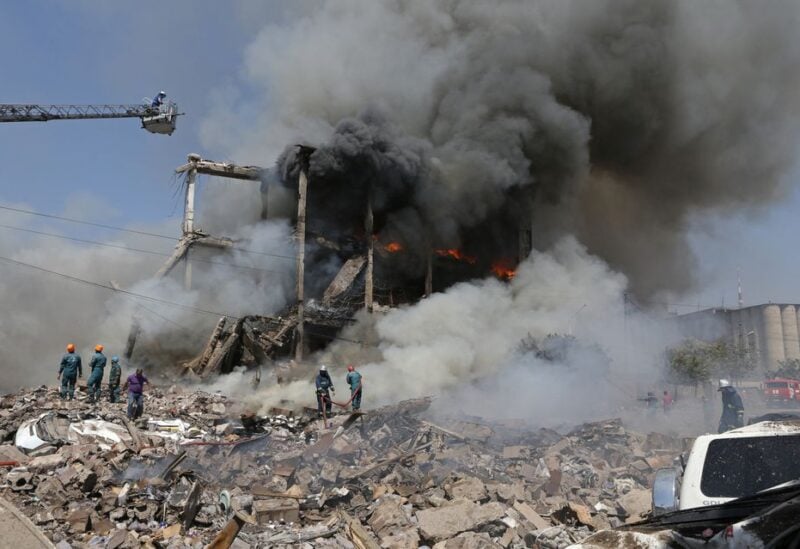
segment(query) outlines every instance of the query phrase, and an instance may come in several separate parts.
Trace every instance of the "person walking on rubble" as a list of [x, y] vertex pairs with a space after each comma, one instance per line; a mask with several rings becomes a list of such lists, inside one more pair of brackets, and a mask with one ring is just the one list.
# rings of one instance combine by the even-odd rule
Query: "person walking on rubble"
[[145, 384], [149, 384], [149, 380], [145, 377], [141, 368], [137, 368], [134, 374], [129, 375], [123, 386], [123, 390], [128, 390], [128, 400], [127, 415], [129, 419], [134, 420], [139, 418], [143, 413], [143, 389]]
[[673, 406], [674, 401], [671, 395], [668, 390], [663, 390], [662, 403], [664, 414], [668, 414], [671, 410]]
[[109, 400], [111, 403], [115, 403], [119, 401], [120, 394], [121, 366], [119, 362], [119, 357], [115, 355], [116, 356], [112, 356], [111, 363], [108, 385], [109, 396]]
[[330, 392], [335, 392], [332, 380], [325, 365], [321, 365], [320, 369], [315, 381], [318, 411], [321, 418], [323, 415], [323, 407], [324, 405], [325, 417], [330, 417], [332, 408], [332, 402]]
[[741, 397], [728, 380], [720, 379], [718, 390], [721, 394], [723, 411], [719, 422], [718, 433], [723, 433], [736, 428], [744, 426], [744, 407]]
[[654, 415], [657, 408], [658, 399], [652, 391], [648, 391], [646, 397], [637, 400], [645, 402], [648, 412], [650, 416]]
[[92, 357], [89, 364], [90, 368], [90, 375], [87, 382], [88, 393], [90, 402], [95, 403], [100, 399], [101, 393], [101, 386], [105, 368], [107, 361], [105, 356], [102, 352], [104, 348], [101, 344], [95, 345], [95, 352]]
[[69, 343], [66, 348], [67, 353], [62, 358], [60, 365], [58, 376], [60, 380], [60, 396], [62, 400], [66, 399], [70, 400], [74, 400], [74, 391], [77, 378], [82, 377], [82, 370], [81, 359], [79, 355], [75, 353], [75, 344]]
[[363, 389], [362, 388], [362, 376], [359, 372], [355, 370], [353, 365], [348, 365], [347, 369], [348, 373], [346, 377], [346, 382], [349, 384], [351, 392], [351, 402], [353, 411], [358, 411], [360, 408]]

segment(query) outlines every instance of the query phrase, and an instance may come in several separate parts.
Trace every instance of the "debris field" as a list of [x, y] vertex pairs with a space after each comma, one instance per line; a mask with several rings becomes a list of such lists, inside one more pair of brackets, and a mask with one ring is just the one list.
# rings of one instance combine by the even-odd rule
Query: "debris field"
[[474, 418], [443, 418], [429, 414], [430, 399], [413, 400], [362, 413], [336, 415], [323, 424], [314, 411], [273, 409], [269, 416], [257, 416], [220, 394], [155, 387], [146, 394], [145, 415], [133, 424], [126, 419], [123, 404], [89, 404], [82, 392], [74, 402], [63, 402], [53, 388], [42, 387], [7, 395], [0, 400], [0, 477], [3, 497], [15, 504], [59, 549], [84, 548], [320, 547], [555, 548], [578, 542], [596, 531], [640, 520], [650, 509], [650, 485], [655, 469], [670, 465], [687, 441], [653, 433], [645, 435], [627, 430], [619, 419], [584, 424], [567, 433], [532, 427], [521, 422], [492, 422]]

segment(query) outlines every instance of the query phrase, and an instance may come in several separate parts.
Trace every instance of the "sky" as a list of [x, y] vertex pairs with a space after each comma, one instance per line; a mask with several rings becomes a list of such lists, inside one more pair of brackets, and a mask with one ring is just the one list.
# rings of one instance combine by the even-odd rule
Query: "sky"
[[[247, 49], [263, 26], [291, 16], [289, 2], [146, 1], [122, 4], [98, 0], [38, 1], [5, 3], [0, 10], [0, 48], [7, 53], [1, 61], [0, 103], [137, 103], [163, 89], [184, 113], [173, 136], [154, 135], [140, 129], [138, 120], [70, 121], [0, 125], [0, 203], [51, 213], [78, 216], [103, 223], [139, 227], [162, 226], [164, 231], [179, 231], [181, 204], [173, 171], [193, 151], [206, 158], [267, 166], [275, 160], [265, 151], [246, 158], [229, 158], [221, 145], [251, 122], [246, 109], [234, 108], [238, 116], [227, 118], [217, 115], [226, 102], [251, 103], [258, 92], [250, 88], [245, 72]], [[798, 255], [795, 251], [800, 195], [795, 189], [783, 200], [757, 212], [696, 220], [691, 242], [699, 259], [698, 286], [691, 294], [668, 299], [680, 313], [707, 306], [736, 305], [737, 271], [740, 267], [745, 303], [800, 301], [797, 285]], [[101, 231], [63, 227], [68, 234], [103, 236]], [[14, 239], [15, 233], [0, 228], [0, 239]], [[800, 180], [799, 170], [787, 175], [793, 182]]]

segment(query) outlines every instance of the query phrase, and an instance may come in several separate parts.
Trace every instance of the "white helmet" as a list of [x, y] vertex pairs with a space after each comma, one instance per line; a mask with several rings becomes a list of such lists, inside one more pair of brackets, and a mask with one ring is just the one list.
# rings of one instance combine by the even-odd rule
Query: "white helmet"
[[720, 379], [719, 382], [718, 390], [720, 390], [727, 387], [731, 387], [731, 382], [728, 380], [724, 379]]
[[327, 369], [326, 364], [325, 366], [324, 364], [320, 366], [320, 371], [323, 372], [327, 371]]

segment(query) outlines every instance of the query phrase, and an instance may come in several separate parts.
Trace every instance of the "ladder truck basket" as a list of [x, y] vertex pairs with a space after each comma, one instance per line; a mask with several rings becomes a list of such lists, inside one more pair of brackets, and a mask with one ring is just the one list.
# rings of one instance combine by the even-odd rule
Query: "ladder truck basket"
[[174, 102], [170, 101], [157, 108], [153, 108], [153, 114], [145, 116], [141, 118], [143, 128], [152, 133], [171, 135], [175, 131], [178, 114], [178, 105]]

